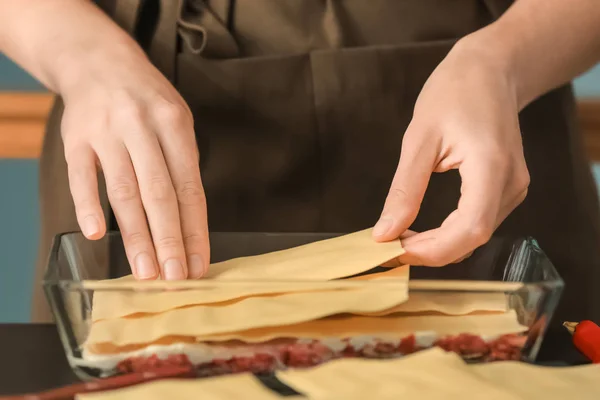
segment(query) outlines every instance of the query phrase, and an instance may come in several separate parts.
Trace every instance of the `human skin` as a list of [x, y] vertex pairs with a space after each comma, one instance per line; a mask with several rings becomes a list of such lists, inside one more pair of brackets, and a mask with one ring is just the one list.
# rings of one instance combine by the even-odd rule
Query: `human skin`
[[[205, 274], [210, 260], [205, 198], [200, 176], [192, 115], [184, 100], [148, 59], [132, 39], [88, 0], [0, 0], [0, 49], [49, 88], [63, 97], [65, 108], [62, 129], [70, 186], [80, 227], [88, 239], [99, 239], [107, 232], [97, 189], [97, 170], [102, 167], [110, 201], [121, 230], [133, 274], [139, 279], [173, 279], [198, 278]], [[373, 238], [383, 241], [406, 236], [403, 242], [407, 252], [402, 261], [416, 265], [443, 265], [461, 258], [488, 240], [495, 229], [526, 196], [529, 179], [522, 148], [517, 113], [537, 97], [591, 67], [600, 56], [600, 8], [595, 0], [520, 0], [496, 22], [460, 40], [429, 78], [416, 103], [414, 116], [404, 136], [400, 162]], [[416, 217], [431, 173], [446, 171], [457, 167], [462, 177], [462, 197], [456, 209], [438, 229], [415, 234], [406, 231]]]
[[[518, 115], [523, 108], [539, 96], [565, 83], [591, 67], [600, 60], [600, 7], [596, 0], [518, 0], [498, 21], [461, 39], [430, 76], [417, 99], [412, 120], [404, 136], [399, 164], [380, 218], [373, 231], [376, 240], [383, 241], [406, 235], [403, 244], [407, 253], [400, 261], [412, 265], [442, 266], [462, 259], [488, 240], [499, 225], [526, 197], [530, 178], [524, 158]], [[443, 172], [457, 168], [462, 180], [460, 200], [457, 207], [438, 228], [416, 234], [407, 230], [416, 217], [432, 172]]]
[[97, 190], [97, 166], [102, 168], [106, 181], [109, 200], [120, 228], [133, 274], [139, 279], [154, 279], [160, 274], [166, 279], [198, 278], [205, 273], [209, 262], [209, 250], [205, 196], [201, 182], [192, 115], [185, 102], [164, 76], [151, 64], [144, 53], [132, 39], [91, 2], [86, 0], [29, 0], [25, 2], [0, 0], [0, 49], [53, 91], [61, 94], [65, 103], [62, 130], [71, 191], [79, 224], [85, 236], [91, 239], [99, 239], [107, 232]]

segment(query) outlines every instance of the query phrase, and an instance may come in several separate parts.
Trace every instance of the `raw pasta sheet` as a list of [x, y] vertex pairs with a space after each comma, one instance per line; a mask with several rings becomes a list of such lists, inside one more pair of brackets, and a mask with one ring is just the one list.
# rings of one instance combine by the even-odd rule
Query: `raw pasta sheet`
[[[197, 342], [225, 342], [231, 340], [240, 340], [247, 343], [259, 343], [273, 339], [282, 338], [306, 338], [319, 340], [333, 338], [364, 337], [375, 337], [383, 339], [399, 339], [418, 332], [435, 332], [439, 335], [454, 335], [462, 333], [493, 336], [505, 334], [525, 332], [527, 328], [519, 324], [514, 310], [510, 312], [481, 315], [451, 316], [416, 316], [391, 315], [383, 317], [371, 317], [347, 315], [331, 317], [284, 326], [276, 326], [243, 330], [232, 332], [187, 337], [174, 334], [161, 337], [160, 344], [165, 345], [184, 341], [188, 343]], [[87, 350], [92, 353], [101, 354], [111, 354], [123, 351], [131, 351], [131, 347], [115, 345], [111, 341], [104, 342], [88, 343]], [[157, 344], [157, 342], [138, 342], [143, 346]], [[176, 330], [170, 332], [180, 332]]]
[[[400, 395], [404, 398], [449, 399], [473, 398], [506, 399], [505, 392], [477, 377], [466, 372], [466, 365], [457, 357], [438, 348], [435, 348], [397, 359], [387, 360], [345, 359], [334, 360], [310, 369], [293, 369], [276, 373], [278, 379], [295, 390], [313, 399], [332, 397], [360, 399], [376, 399], [393, 395]], [[475, 392], [479, 397], [472, 397]]]
[[293, 325], [251, 329], [243, 331], [211, 335], [196, 336], [199, 341], [216, 341], [239, 340], [249, 343], [255, 343], [277, 338], [304, 338], [319, 339], [370, 336], [382, 338], [402, 338], [417, 332], [434, 332], [441, 336], [465, 333], [493, 336], [507, 334], [525, 332], [527, 328], [519, 323], [515, 312], [512, 310], [505, 313], [498, 313], [479, 315], [451, 316], [435, 315], [391, 315], [378, 317], [358, 316], [353, 315], [332, 317], [309, 321]]
[[[386, 242], [376, 242], [372, 237], [372, 228], [361, 231], [284, 250], [277, 251], [255, 256], [241, 257], [217, 263], [211, 264], [205, 279], [243, 281], [270, 281], [293, 280], [321, 281], [347, 277], [363, 272], [400, 256], [406, 253], [399, 239]], [[112, 287], [116, 284], [126, 284], [130, 287], [133, 277], [129, 275], [125, 277], [104, 281], [87, 281], [91, 284], [105, 282]], [[140, 287], [146, 286], [148, 282], [138, 282]]]
[[549, 367], [537, 366], [511, 361], [469, 366], [471, 372], [490, 382], [503, 387], [523, 399], [531, 399], [538, 398], [540, 393], [544, 393], [543, 398], [548, 400], [574, 398], [581, 400], [600, 399], [600, 365], [588, 365], [568, 367]]
[[99, 290], [94, 293], [92, 316], [92, 321], [130, 316], [136, 314], [155, 314], [179, 308], [197, 305], [218, 305], [225, 302], [241, 301], [251, 297], [264, 296], [278, 296], [292, 293], [322, 291], [343, 290], [350, 290], [365, 287], [359, 283], [365, 281], [380, 281], [386, 279], [392, 279], [398, 290], [402, 290], [406, 292], [409, 273], [409, 266], [402, 266], [384, 272], [342, 280], [309, 282], [305, 281], [257, 282], [245, 282], [237, 283], [217, 281], [192, 282], [197, 286], [173, 290], [159, 290], [141, 291], [127, 290], [119, 291]]
[[321, 399], [338, 397], [355, 399], [364, 398], [386, 399], [396, 395], [404, 395], [408, 398], [448, 399], [477, 399], [486, 398], [505, 400], [516, 400], [541, 398], [552, 400], [562, 400], [569, 398], [588, 400], [600, 398], [600, 366], [594, 365], [556, 368], [535, 366], [511, 361], [483, 364], [467, 365], [456, 353], [447, 353], [437, 347], [401, 358], [389, 360], [339, 359], [310, 369], [279, 371], [276, 376], [289, 386], [313, 399]]
[[295, 293], [274, 297], [252, 297], [223, 307], [204, 305], [176, 309], [139, 318], [122, 318], [102, 320], [93, 323], [86, 341], [87, 345], [98, 343], [112, 343], [119, 346], [132, 344], [149, 343], [166, 336], [198, 336], [228, 332], [233, 332], [253, 328], [287, 325], [312, 320], [339, 313], [374, 312], [391, 308], [405, 301], [407, 296], [406, 291], [396, 285], [364, 286], [354, 290], [322, 291], [311, 293]]
[[102, 392], [82, 394], [76, 396], [76, 400], [161, 400], [168, 399], [175, 400], [202, 399], [221, 400], [244, 399], [252, 400], [295, 399], [291, 397], [283, 397], [265, 387], [251, 374], [240, 374], [219, 377], [193, 380], [174, 379], [162, 380], [120, 389]]
[[405, 253], [399, 240], [380, 243], [373, 240], [371, 228], [358, 232], [289, 249], [256, 256], [238, 258], [211, 265], [207, 279], [247, 280], [279, 280], [283, 279], [298, 280], [327, 280], [351, 276], [370, 269], [400, 256]]
[[[107, 281], [84, 281], [84, 288], [95, 290], [92, 315], [94, 321], [110, 318], [116, 318], [138, 313], [157, 313], [180, 307], [220, 302], [262, 294], [273, 294], [306, 291], [334, 289], [338, 286], [343, 286], [345, 282], [322, 282], [347, 277], [369, 270], [405, 253], [399, 240], [382, 243], [374, 242], [371, 228], [358, 232], [289, 249], [256, 256], [238, 258], [211, 265], [207, 276], [201, 282], [135, 282], [131, 276]], [[408, 266], [392, 269], [386, 277], [408, 280]], [[155, 287], [168, 288], [188, 288], [181, 291], [151, 291]], [[133, 288], [151, 290], [146, 292], [129, 290]]]
[[410, 293], [407, 301], [392, 308], [380, 312], [366, 313], [362, 315], [379, 316], [395, 313], [411, 313], [428, 312], [459, 316], [477, 312], [507, 312], [509, 309], [507, 295], [501, 292], [419, 292], [415, 291]]

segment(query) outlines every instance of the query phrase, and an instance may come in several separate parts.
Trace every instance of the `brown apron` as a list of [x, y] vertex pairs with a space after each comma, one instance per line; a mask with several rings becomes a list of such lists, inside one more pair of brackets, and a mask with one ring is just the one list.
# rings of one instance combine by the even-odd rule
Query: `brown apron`
[[[195, 114], [203, 180], [206, 190], [211, 231], [315, 231], [346, 232], [368, 227], [377, 220], [398, 161], [403, 133], [411, 118], [414, 103], [425, 81], [457, 39], [494, 21], [511, 5], [509, 0], [368, 0], [118, 0], [100, 2], [122, 27], [136, 34], [154, 62], [182, 94]], [[575, 120], [574, 99], [569, 85], [548, 93], [526, 108], [520, 117], [525, 153], [532, 179], [528, 199], [499, 227], [499, 234], [530, 235], [537, 238], [567, 283], [555, 320], [600, 318], [600, 260], [600, 218], [596, 191]], [[48, 320], [50, 316], [39, 285], [51, 239], [56, 233], [78, 229], [69, 192], [59, 130], [62, 105], [58, 102], [51, 118], [42, 158], [41, 177], [43, 227], [34, 301], [34, 321]], [[460, 180], [457, 173], [434, 174], [414, 229], [420, 231], [438, 226], [458, 202]]]

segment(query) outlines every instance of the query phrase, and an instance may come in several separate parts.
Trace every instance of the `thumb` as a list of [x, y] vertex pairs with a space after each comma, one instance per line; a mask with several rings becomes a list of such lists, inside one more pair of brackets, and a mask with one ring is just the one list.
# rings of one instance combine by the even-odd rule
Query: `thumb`
[[436, 147], [422, 132], [411, 131], [409, 126], [403, 141], [401, 155], [397, 170], [394, 177], [380, 218], [373, 230], [373, 237], [378, 241], [387, 241], [396, 239], [407, 230], [416, 218], [433, 170], [437, 156]]

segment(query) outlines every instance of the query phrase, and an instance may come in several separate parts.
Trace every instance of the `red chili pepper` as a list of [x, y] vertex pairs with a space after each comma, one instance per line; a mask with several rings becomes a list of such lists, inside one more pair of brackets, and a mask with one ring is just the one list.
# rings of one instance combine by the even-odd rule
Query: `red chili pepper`
[[592, 321], [584, 320], [579, 323], [571, 322], [564, 322], [563, 326], [568, 329], [573, 336], [573, 342], [578, 350], [594, 363], [600, 363], [600, 327]]

